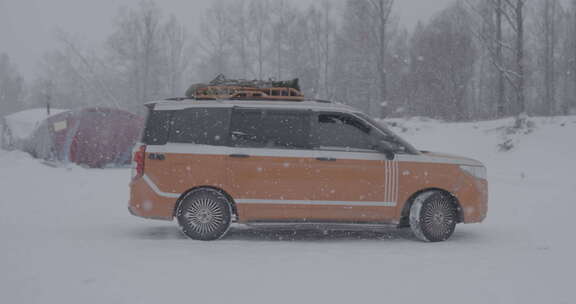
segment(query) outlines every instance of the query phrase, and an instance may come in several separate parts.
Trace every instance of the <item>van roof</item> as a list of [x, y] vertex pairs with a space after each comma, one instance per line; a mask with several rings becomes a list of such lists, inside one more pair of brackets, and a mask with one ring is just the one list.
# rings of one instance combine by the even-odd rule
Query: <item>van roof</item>
[[235, 107], [258, 108], [267, 108], [298, 109], [325, 110], [334, 110], [357, 113], [361, 111], [344, 104], [320, 100], [289, 101], [263, 100], [231, 100], [227, 99], [217, 100], [201, 100], [181, 98], [174, 98], [172, 99], [150, 102], [145, 105], [152, 106], [157, 110], [177, 110], [196, 107]]

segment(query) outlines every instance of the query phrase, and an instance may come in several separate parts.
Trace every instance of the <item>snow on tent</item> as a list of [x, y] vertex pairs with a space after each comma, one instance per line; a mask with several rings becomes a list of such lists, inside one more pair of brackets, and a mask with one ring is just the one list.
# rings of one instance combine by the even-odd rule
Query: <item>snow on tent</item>
[[[14, 149], [22, 150], [25, 142], [33, 133], [36, 128], [46, 119], [51, 116], [46, 109], [40, 108], [30, 109], [8, 115], [0, 118], [0, 143], [2, 148], [6, 150], [16, 150]], [[50, 112], [53, 116], [69, 110], [53, 109]]]
[[28, 152], [35, 157], [50, 161], [63, 162], [70, 162], [91, 167], [117, 166], [130, 163], [132, 148], [138, 139], [143, 125], [143, 119], [131, 113], [122, 110], [97, 107], [63, 112], [47, 117], [35, 128], [33, 133], [24, 141], [23, 150]]

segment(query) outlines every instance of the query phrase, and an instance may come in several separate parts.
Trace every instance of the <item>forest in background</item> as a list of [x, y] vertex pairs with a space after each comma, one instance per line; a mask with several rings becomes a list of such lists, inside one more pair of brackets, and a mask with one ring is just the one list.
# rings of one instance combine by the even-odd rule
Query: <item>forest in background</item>
[[232, 78], [255, 79], [284, 79], [299, 78], [305, 95], [310, 98], [327, 99], [352, 105], [375, 117], [401, 117], [422, 116], [451, 121], [483, 120], [524, 114], [543, 116], [576, 114], [576, 0], [462, 0], [454, 2], [432, 17], [410, 29], [401, 26], [394, 9], [394, 0], [375, 0], [319, 1], [306, 8], [297, 7], [290, 0], [217, 0], [205, 11], [199, 29], [186, 29], [175, 16], [164, 14], [160, 2], [145, 0], [135, 7], [121, 8], [113, 21], [114, 29], [98, 48], [88, 47], [82, 39], [63, 31], [54, 34], [59, 47], [46, 53], [39, 61], [34, 79], [23, 79], [8, 54], [0, 54], [0, 114], [5, 115], [22, 109], [47, 106], [68, 109], [90, 106], [117, 107], [141, 114], [147, 101], [184, 95], [186, 88], [193, 82], [207, 82], [220, 73]]

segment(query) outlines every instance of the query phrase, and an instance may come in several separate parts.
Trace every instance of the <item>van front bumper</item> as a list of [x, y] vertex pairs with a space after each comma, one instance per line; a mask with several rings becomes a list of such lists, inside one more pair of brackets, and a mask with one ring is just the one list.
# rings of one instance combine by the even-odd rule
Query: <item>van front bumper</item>
[[463, 189], [457, 193], [457, 197], [460, 203], [462, 210], [462, 219], [463, 223], [479, 223], [486, 219], [488, 208], [488, 182], [483, 179], [478, 179], [470, 177]]

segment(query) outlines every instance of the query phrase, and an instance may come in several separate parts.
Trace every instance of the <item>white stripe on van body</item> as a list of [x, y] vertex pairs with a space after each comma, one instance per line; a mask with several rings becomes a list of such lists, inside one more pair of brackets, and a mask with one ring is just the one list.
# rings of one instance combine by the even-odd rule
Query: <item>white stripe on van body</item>
[[386, 160], [385, 163], [385, 200], [394, 202], [398, 202], [399, 182], [399, 165], [397, 160], [390, 161]]
[[[395, 202], [383, 202], [361, 201], [323, 201], [291, 200], [258, 199], [235, 199], [234, 201], [238, 204], [265, 204], [288, 205], [304, 205], [327, 206], [373, 207], [394, 207], [398, 204]], [[144, 175], [143, 178], [150, 188], [159, 196], [171, 198], [178, 198], [182, 195], [178, 193], [170, 193], [161, 191], [147, 175]]]
[[235, 199], [234, 201], [238, 204], [267, 204], [290, 205], [303, 205], [326, 206], [334, 206], [367, 207], [394, 207], [398, 204], [395, 202], [385, 202], [363, 201], [322, 201], [314, 200], [310, 201], [302, 200], [283, 200], [261, 199]]
[[143, 178], [144, 180], [151, 189], [158, 195], [163, 197], [174, 198], [179, 198], [181, 194], [177, 193], [164, 192], [160, 190], [157, 186], [147, 175], [143, 175]]

